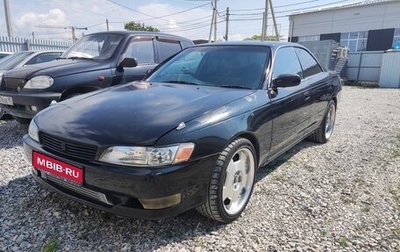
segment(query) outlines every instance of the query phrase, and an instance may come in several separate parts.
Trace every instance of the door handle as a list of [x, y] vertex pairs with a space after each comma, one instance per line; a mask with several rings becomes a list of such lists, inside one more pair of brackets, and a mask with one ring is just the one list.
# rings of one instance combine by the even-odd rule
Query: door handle
[[310, 99], [310, 93], [311, 92], [307, 91], [303, 93], [304, 97], [305, 97], [304, 100], [306, 101]]

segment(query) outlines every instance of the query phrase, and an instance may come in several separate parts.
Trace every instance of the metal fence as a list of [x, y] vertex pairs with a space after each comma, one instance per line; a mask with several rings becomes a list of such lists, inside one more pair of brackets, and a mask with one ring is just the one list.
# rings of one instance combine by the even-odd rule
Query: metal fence
[[380, 74], [381, 70], [382, 60], [383, 51], [365, 51], [363, 52], [352, 52], [348, 54], [348, 60], [346, 70], [346, 77], [348, 81], [357, 82], [373, 82], [378, 83], [380, 79]]
[[62, 41], [41, 40], [35, 39], [30, 39], [20, 38], [14, 37], [0, 36], [0, 51], [7, 52], [15, 52], [31, 50], [61, 50], [63, 51], [69, 48], [72, 44], [72, 42]]

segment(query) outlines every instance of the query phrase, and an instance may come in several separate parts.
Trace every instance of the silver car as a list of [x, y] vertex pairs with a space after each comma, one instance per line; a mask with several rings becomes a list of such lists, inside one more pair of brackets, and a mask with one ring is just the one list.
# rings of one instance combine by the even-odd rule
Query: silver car
[[[46, 62], [54, 60], [62, 55], [62, 51], [21, 51], [4, 57], [0, 59], [0, 83], [1, 83], [4, 72], [8, 70], [29, 65]], [[0, 106], [0, 119], [4, 116], [4, 112]]]

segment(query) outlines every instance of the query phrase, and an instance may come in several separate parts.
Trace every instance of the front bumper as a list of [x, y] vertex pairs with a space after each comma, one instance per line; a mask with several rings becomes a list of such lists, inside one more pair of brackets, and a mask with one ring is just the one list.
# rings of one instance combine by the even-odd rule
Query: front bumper
[[11, 115], [16, 117], [27, 118], [31, 119], [41, 110], [49, 106], [52, 101], [54, 100], [58, 102], [61, 98], [61, 93], [40, 91], [42, 92], [20, 92], [0, 91], [0, 96], [9, 97], [13, 100], [13, 105], [0, 104], [1, 108], [7, 113]]
[[[40, 171], [33, 167], [32, 172], [33, 177], [39, 182], [55, 192], [62, 194], [74, 200], [98, 209], [115, 214], [134, 218], [149, 219], [161, 219], [179, 214], [204, 203], [207, 195], [209, 182], [217, 159], [216, 155], [199, 160], [183, 164], [166, 166], [161, 168], [125, 167], [113, 165], [107, 165], [97, 162], [82, 162], [63, 158], [47, 151], [42, 148], [40, 144], [34, 141], [26, 134], [23, 139], [25, 154], [31, 160], [33, 151], [35, 151], [69, 164], [83, 168], [84, 172], [84, 183], [80, 185], [73, 184], [55, 176]], [[154, 199], [167, 198], [179, 194], [181, 198], [180, 202], [172, 206], [166, 208], [152, 209], [148, 209], [141, 203], [141, 199], [151, 200]]]

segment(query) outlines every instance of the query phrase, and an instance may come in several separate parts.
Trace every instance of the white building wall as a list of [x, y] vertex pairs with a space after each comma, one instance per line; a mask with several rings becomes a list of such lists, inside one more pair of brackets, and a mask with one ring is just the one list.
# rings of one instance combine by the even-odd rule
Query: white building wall
[[381, 2], [368, 5], [361, 5], [344, 8], [338, 8], [329, 10], [325, 10], [317, 12], [311, 12], [299, 14], [294, 14], [289, 17], [290, 21], [289, 37], [304, 36], [333, 33], [338, 33], [362, 31], [390, 28], [400, 28], [400, 1], [392, 1], [388, 2]]

